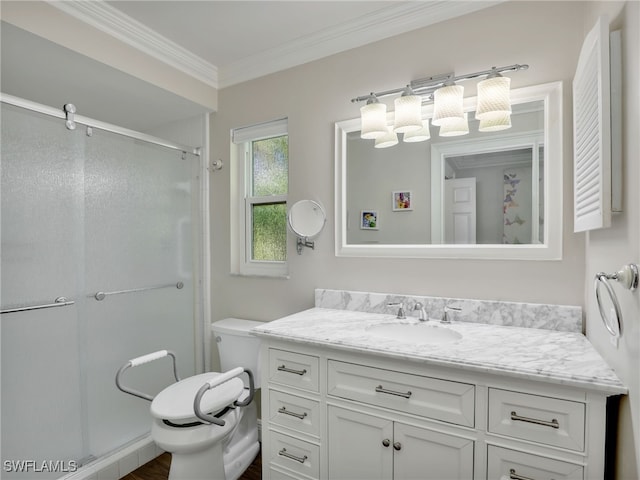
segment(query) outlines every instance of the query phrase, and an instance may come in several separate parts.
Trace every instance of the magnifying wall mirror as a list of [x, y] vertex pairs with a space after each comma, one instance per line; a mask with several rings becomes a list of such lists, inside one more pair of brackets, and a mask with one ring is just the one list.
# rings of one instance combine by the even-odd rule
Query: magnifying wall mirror
[[[468, 113], [470, 134], [458, 137], [439, 136], [437, 127], [431, 126], [431, 138], [426, 142], [398, 144], [386, 149], [374, 148], [373, 141], [360, 138], [360, 119], [354, 119], [336, 123], [336, 252], [337, 256], [459, 258], [554, 260], [561, 258], [562, 228], [562, 83], [554, 83], [512, 90], [511, 129], [492, 132], [479, 132], [473, 121], [476, 98], [465, 99], [465, 109]], [[433, 109], [431, 105], [423, 107], [423, 118], [431, 118]]]
[[298, 236], [297, 243], [297, 252], [301, 255], [303, 247], [308, 247], [314, 250], [314, 242], [309, 240], [315, 237], [323, 230], [326, 220], [326, 215], [324, 209], [319, 203], [312, 200], [300, 200], [291, 207], [288, 214], [288, 224], [291, 231]]

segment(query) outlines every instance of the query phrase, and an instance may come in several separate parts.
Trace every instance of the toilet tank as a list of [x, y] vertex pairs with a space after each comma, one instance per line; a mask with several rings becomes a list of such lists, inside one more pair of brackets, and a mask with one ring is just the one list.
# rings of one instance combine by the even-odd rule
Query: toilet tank
[[[260, 349], [260, 339], [250, 333], [251, 329], [262, 324], [262, 322], [235, 318], [227, 318], [212, 323], [211, 327], [213, 339], [217, 342], [220, 360], [221, 370], [223, 372], [230, 370], [239, 366], [250, 370], [254, 376], [255, 389], [260, 387], [260, 363], [259, 359]], [[247, 387], [249, 386], [248, 377], [243, 374], [243, 378]]]

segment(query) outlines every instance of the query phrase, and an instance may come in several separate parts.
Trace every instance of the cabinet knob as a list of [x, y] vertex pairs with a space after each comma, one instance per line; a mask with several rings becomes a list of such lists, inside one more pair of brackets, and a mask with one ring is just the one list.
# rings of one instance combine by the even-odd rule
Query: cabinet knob
[[394, 442], [393, 446], [396, 451], [397, 451], [401, 450], [402, 446], [400, 442]]
[[391, 443], [389, 439], [384, 439], [382, 442], [383, 446], [385, 447], [389, 447]]

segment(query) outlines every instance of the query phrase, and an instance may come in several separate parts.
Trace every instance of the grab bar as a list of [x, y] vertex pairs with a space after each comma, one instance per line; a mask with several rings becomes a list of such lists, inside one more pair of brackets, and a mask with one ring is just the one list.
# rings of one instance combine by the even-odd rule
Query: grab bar
[[64, 296], [60, 296], [55, 299], [53, 303], [44, 304], [27, 306], [11, 308], [0, 310], [0, 314], [5, 314], [19, 312], [35, 310], [48, 308], [68, 306], [73, 304], [76, 302], [69, 300]]
[[184, 282], [178, 282], [174, 284], [161, 285], [131, 289], [117, 291], [107, 292], [98, 291], [93, 297], [98, 301], [102, 301], [106, 296], [122, 294], [139, 292], [144, 291], [165, 288], [174, 287], [181, 290], [184, 286]]
[[173, 371], [176, 381], [179, 382], [180, 380], [177, 370], [175, 354], [171, 351], [167, 350], [162, 350], [154, 352], [138, 357], [134, 358], [126, 362], [118, 371], [116, 375], [115, 382], [118, 389], [125, 393], [150, 401], [152, 401], [154, 397], [145, 393], [138, 391], [122, 385], [121, 377], [126, 370], [130, 368], [139, 366], [167, 356], [171, 356], [173, 361]]
[[226, 424], [225, 420], [220, 419], [213, 416], [202, 411], [201, 406], [201, 402], [202, 398], [207, 391], [220, 385], [244, 373], [248, 374], [249, 382], [249, 396], [242, 402], [236, 400], [233, 405], [243, 407], [249, 405], [253, 400], [255, 393], [255, 385], [253, 375], [251, 371], [242, 367], [237, 367], [215, 377], [202, 385], [198, 391], [194, 399], [194, 412], [197, 417], [207, 423], [211, 423], [222, 427]]

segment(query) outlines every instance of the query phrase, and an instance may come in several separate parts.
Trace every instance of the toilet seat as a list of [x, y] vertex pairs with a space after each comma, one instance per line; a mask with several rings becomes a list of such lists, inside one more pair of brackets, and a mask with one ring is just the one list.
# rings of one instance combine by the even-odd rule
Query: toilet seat
[[[202, 385], [222, 374], [215, 372], [210, 372], [193, 376], [170, 385], [158, 394], [151, 403], [151, 414], [157, 419], [178, 422], [197, 419], [194, 412], [194, 400]], [[205, 412], [214, 414], [237, 401], [244, 390], [244, 382], [239, 378], [232, 379], [206, 392], [203, 396], [201, 402], [201, 409]]]

